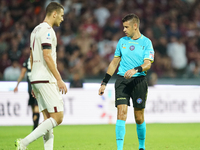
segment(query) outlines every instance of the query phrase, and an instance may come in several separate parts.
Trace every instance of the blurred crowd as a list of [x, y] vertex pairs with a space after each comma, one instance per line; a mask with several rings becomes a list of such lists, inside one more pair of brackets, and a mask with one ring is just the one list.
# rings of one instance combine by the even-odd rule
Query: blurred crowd
[[[54, 0], [64, 5], [64, 21], [60, 27], [54, 28], [56, 32], [58, 42], [57, 49], [57, 65], [63, 79], [68, 80], [73, 80], [73, 84], [79, 86], [83, 81], [83, 79], [90, 78], [94, 79], [103, 77], [111, 60], [112, 60], [118, 40], [124, 36], [122, 23], [121, 19], [126, 15], [130, 13], [134, 13], [138, 15], [141, 21], [140, 28], [141, 33], [151, 39], [155, 50], [155, 60], [150, 71], [149, 71], [153, 78], [200, 78], [200, 0]], [[0, 0], [0, 80], [17, 80], [23, 63], [29, 56], [30, 52], [29, 39], [30, 34], [34, 27], [43, 21], [45, 14], [45, 8], [51, 0]]]

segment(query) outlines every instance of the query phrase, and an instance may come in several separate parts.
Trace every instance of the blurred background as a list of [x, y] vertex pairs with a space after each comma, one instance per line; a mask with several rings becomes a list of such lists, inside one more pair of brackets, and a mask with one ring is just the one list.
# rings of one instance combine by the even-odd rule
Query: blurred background
[[[122, 18], [129, 13], [134, 13], [138, 15], [141, 21], [140, 28], [141, 33], [150, 38], [153, 44], [155, 52], [155, 60], [147, 74], [147, 78], [149, 83], [148, 98], [145, 110], [145, 122], [148, 123], [148, 133], [147, 147], [154, 150], [163, 149], [175, 150], [178, 148], [184, 150], [199, 150], [200, 132], [199, 128], [200, 120], [200, 27], [200, 0], [53, 0], [62, 4], [65, 8], [64, 21], [60, 27], [54, 28], [57, 36], [57, 63], [58, 69], [69, 90], [67, 94], [63, 95], [64, 107], [64, 117], [62, 125], [66, 125], [55, 130], [58, 138], [56, 141], [61, 141], [61, 143], [55, 145], [56, 149], [85, 149], [89, 150], [108, 149], [108, 145], [114, 149], [115, 145], [114, 135], [113, 131], [117, 116], [117, 111], [114, 106], [115, 102], [115, 96], [114, 83], [116, 78], [116, 74], [111, 78], [103, 96], [98, 96], [98, 90], [111, 60], [113, 59], [116, 46], [119, 39], [124, 36], [122, 22]], [[18, 92], [13, 92], [17, 84], [17, 80], [20, 75], [23, 63], [30, 55], [29, 37], [34, 27], [43, 22], [45, 15], [45, 8], [52, 0], [0, 0], [0, 115], [0, 140], [0, 147], [6, 149], [12, 149], [14, 145], [10, 142], [23, 135], [27, 135], [32, 129], [32, 110], [27, 104], [28, 97], [26, 77], [22, 80], [25, 82], [20, 83]], [[134, 129], [133, 109], [129, 106], [127, 121], [127, 131], [134, 131], [132, 132], [127, 132], [125, 148], [131, 149], [137, 145], [134, 141], [137, 141]], [[40, 149], [41, 144], [31, 144], [29, 149]], [[68, 125], [91, 125], [93, 126], [70, 126]], [[109, 126], [97, 126], [92, 125], [103, 124]], [[43, 120], [42, 114], [39, 123]]]
[[[82, 87], [83, 83], [100, 83], [106, 72], [108, 65], [113, 58], [116, 46], [119, 39], [124, 36], [121, 19], [129, 13], [134, 13], [138, 15], [141, 21], [140, 29], [141, 33], [150, 38], [153, 44], [155, 52], [155, 60], [151, 68], [148, 72], [148, 77], [149, 85], [162, 84], [193, 85], [199, 85], [200, 81], [200, 1], [198, 0], [109, 0], [53, 0], [62, 4], [65, 9], [64, 21], [59, 28], [54, 28], [56, 33], [58, 42], [57, 49], [57, 65], [62, 77], [66, 82], [70, 82], [72, 87]], [[30, 34], [34, 27], [44, 21], [45, 9], [51, 0], [0, 0], [0, 81], [17, 81], [24, 61], [28, 58], [30, 53], [29, 38]], [[116, 75], [111, 78], [111, 83], [115, 81]]]

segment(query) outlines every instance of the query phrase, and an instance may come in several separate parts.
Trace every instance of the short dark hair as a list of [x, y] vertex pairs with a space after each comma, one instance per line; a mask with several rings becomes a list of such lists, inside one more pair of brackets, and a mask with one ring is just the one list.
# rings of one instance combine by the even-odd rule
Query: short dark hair
[[61, 8], [62, 9], [64, 10], [64, 7], [59, 3], [55, 2], [51, 2], [51, 4], [50, 2], [46, 8], [46, 15], [49, 15], [47, 16], [51, 15], [52, 12], [55, 11], [59, 13]]
[[140, 21], [139, 17], [135, 14], [129, 14], [125, 16], [122, 20], [123, 23], [127, 21], [133, 20], [132, 21], [134, 22], [132, 23], [137, 23], [139, 27], [140, 23]]

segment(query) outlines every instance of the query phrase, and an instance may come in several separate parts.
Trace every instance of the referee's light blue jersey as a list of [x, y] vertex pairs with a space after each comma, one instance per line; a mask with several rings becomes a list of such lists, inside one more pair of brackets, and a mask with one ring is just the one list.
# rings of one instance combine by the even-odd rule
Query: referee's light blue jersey
[[[129, 37], [122, 37], [119, 41], [117, 45], [114, 57], [121, 57], [120, 65], [118, 69], [118, 75], [124, 76], [125, 72], [129, 70], [139, 66], [143, 64], [145, 59], [151, 60], [152, 63], [154, 60], [154, 51], [151, 40], [143, 35], [141, 35], [140, 39], [134, 40]], [[132, 76], [134, 77], [141, 76], [145, 76], [146, 74], [144, 70], [143, 72], [139, 72]]]

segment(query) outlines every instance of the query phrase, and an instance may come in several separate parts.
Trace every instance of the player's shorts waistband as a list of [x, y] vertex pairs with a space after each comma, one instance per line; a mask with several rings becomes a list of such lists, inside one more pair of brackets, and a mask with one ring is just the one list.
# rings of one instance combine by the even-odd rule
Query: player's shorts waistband
[[45, 81], [32, 81], [31, 84], [44, 83], [49, 83], [49, 81], [47, 80]]

